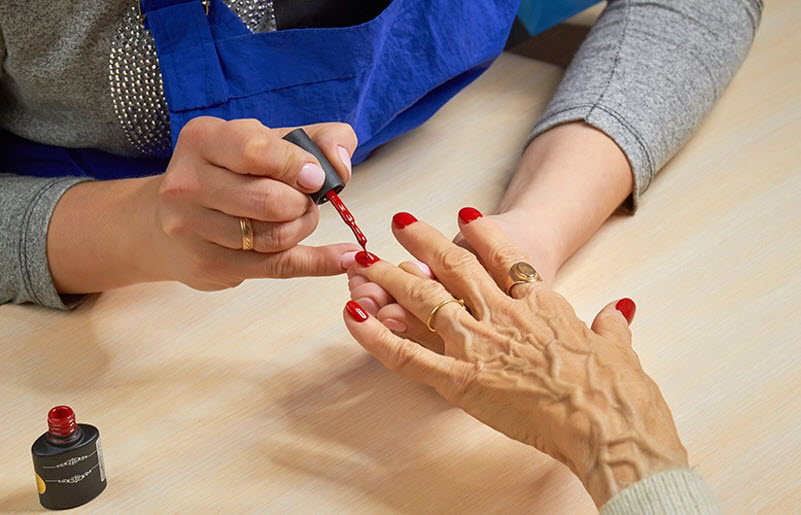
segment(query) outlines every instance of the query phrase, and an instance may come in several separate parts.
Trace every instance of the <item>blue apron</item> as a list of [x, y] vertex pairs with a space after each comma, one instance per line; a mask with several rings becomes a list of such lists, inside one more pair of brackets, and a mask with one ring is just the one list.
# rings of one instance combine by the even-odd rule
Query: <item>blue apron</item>
[[[521, 0], [395, 0], [374, 20], [352, 27], [290, 30], [253, 33], [221, 0], [212, 0], [207, 13], [200, 0], [142, 0], [143, 13], [156, 45], [170, 117], [173, 148], [182, 127], [193, 117], [204, 115], [227, 119], [256, 118], [269, 127], [288, 127], [330, 121], [351, 123], [360, 140], [353, 159], [358, 164], [380, 145], [422, 124], [453, 96], [483, 73], [502, 51]], [[68, 149], [34, 143], [3, 132], [0, 136], [0, 171], [41, 176], [85, 175], [105, 179], [129, 177], [163, 172], [170, 156], [164, 155], [148, 159], [126, 158], [91, 149]], [[597, 0], [522, 0], [536, 6], [520, 18], [529, 30], [537, 33], [590, 5]]]

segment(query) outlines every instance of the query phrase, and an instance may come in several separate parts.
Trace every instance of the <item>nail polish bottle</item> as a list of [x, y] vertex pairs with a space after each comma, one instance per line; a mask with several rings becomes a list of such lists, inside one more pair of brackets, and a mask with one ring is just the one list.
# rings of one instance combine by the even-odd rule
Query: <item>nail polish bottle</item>
[[56, 406], [48, 412], [48, 431], [40, 436], [34, 443], [31, 450], [40, 502], [46, 509], [65, 509], [80, 506], [92, 500], [106, 488], [106, 481], [103, 458], [98, 428], [88, 424], [77, 424], [73, 410], [67, 406]]

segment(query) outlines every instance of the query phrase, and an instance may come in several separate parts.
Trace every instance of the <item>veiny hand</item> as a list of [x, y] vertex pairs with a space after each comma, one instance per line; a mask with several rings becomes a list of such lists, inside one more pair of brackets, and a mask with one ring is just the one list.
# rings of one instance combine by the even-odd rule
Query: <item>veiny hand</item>
[[[324, 180], [324, 173], [315, 157], [281, 138], [293, 129], [269, 129], [256, 120], [226, 121], [208, 116], [192, 119], [182, 130], [166, 173], [158, 177], [153, 196], [151, 243], [159, 277], [178, 280], [196, 289], [215, 290], [237, 285], [247, 278], [333, 275], [342, 272], [341, 254], [359, 247], [350, 243], [317, 247], [297, 245], [313, 232], [318, 223], [319, 211], [306, 194], [319, 190]], [[326, 123], [309, 126], [305, 128], [346, 182], [350, 177], [350, 157], [357, 144], [356, 136], [349, 124]], [[253, 251], [243, 251], [239, 217], [251, 218], [255, 240]]]
[[468, 221], [460, 215], [460, 230], [476, 255], [452, 243], [438, 231], [406, 214], [402, 226], [393, 223], [394, 236], [419, 260], [429, 264], [438, 281], [426, 277], [412, 261], [396, 267], [370, 254], [358, 254], [353, 268], [355, 273], [383, 287], [409, 314], [407, 335], [425, 334], [425, 323], [434, 306], [452, 297], [465, 300], [466, 309], [453, 302], [441, 308], [433, 321], [437, 339], [418, 342], [397, 335], [351, 300], [345, 308], [345, 323], [356, 340], [388, 368], [416, 381], [430, 385], [447, 400], [505, 435], [533, 446], [567, 465], [579, 477], [599, 507], [620, 489], [657, 471], [687, 466], [687, 454], [679, 438], [671, 414], [656, 384], [643, 370], [632, 347], [627, 318], [611, 304], [602, 309], [589, 329], [576, 315], [568, 301], [541, 283], [516, 284], [510, 297], [504, 290], [505, 278], [513, 264], [530, 258], [506, 237], [495, 222], [478, 214]]
[[[426, 328], [422, 334], [410, 334], [408, 321], [415, 318], [389, 294], [384, 288], [360, 275], [350, 267], [348, 272], [349, 280], [348, 284], [352, 300], [360, 304], [367, 312], [376, 317], [396, 334], [411, 338], [431, 348], [441, 348], [440, 338], [435, 335], [431, 335]], [[557, 257], [553, 255], [545, 242], [551, 241], [551, 237], [539, 239], [542, 235], [540, 228], [533, 230], [528, 214], [515, 211], [511, 211], [486, 217], [495, 222], [503, 232], [511, 237], [518, 246], [528, 250], [528, 255], [532, 256], [530, 262], [538, 271], [546, 284], [550, 285], [558, 267]], [[434, 279], [433, 273], [428, 265], [419, 261], [414, 261], [416, 268], [410, 269], [413, 273]], [[475, 216], [483, 216], [473, 208], [467, 208], [460, 211], [460, 222], [467, 225]], [[475, 253], [460, 231], [453, 240], [455, 244]], [[393, 221], [394, 227], [402, 227], [408, 213], [398, 213]], [[351, 252], [344, 256], [343, 264], [349, 267], [354, 261], [356, 252]], [[412, 324], [412, 332], [419, 328]]]

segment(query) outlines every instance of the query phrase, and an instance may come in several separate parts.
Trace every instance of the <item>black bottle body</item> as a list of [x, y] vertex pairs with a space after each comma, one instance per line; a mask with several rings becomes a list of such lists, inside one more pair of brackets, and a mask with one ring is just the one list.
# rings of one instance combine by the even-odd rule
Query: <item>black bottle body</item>
[[81, 434], [79, 438], [67, 446], [54, 445], [47, 438], [47, 432], [39, 437], [32, 446], [32, 454], [38, 492], [42, 506], [51, 509], [66, 509], [83, 505], [94, 498], [106, 488], [106, 481], [102, 450], [100, 443], [99, 432], [94, 426], [87, 424], [78, 424]]

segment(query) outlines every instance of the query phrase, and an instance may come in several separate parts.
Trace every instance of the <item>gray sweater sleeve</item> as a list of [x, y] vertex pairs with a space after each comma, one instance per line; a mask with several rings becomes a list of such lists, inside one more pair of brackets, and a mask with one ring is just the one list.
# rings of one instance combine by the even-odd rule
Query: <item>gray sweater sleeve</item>
[[761, 15], [762, 0], [610, 0], [574, 58], [555, 94], [533, 131], [531, 138], [557, 125], [573, 121], [584, 121], [609, 135], [621, 148], [627, 157], [634, 173], [635, 184], [630, 207], [635, 208], [640, 194], [646, 190], [654, 176], [690, 136], [704, 115], [720, 95], [747, 54]]
[[12, 301], [16, 303], [32, 302], [54, 308], [69, 309], [80, 303], [84, 296], [68, 295], [60, 296], [55, 289], [48, 265], [46, 244], [48, 227], [53, 209], [61, 196], [69, 187], [89, 179], [76, 177], [42, 178], [0, 174], [0, 304]]
[[600, 511], [600, 515], [659, 515], [663, 514], [680, 515], [718, 515], [722, 512], [710, 489], [699, 475], [688, 469], [675, 469], [654, 474], [620, 491], [605, 504]]

